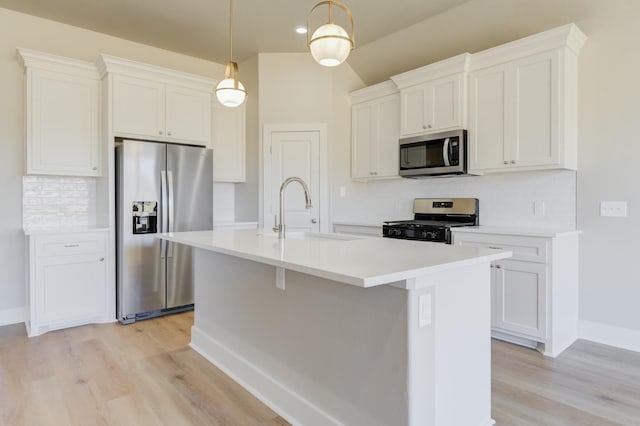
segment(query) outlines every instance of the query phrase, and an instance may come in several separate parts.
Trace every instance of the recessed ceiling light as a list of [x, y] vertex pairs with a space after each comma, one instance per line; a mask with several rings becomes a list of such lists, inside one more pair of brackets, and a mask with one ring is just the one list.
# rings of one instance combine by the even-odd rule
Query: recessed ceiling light
[[307, 33], [307, 29], [306, 26], [298, 26], [295, 28], [295, 32], [298, 34], [305, 34]]

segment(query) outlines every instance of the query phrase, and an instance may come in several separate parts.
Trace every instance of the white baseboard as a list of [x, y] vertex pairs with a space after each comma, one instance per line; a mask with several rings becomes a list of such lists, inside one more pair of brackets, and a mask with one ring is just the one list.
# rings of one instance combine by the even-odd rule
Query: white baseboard
[[580, 320], [578, 325], [579, 329], [579, 338], [620, 348], [633, 351], [640, 352], [640, 330], [636, 330], [613, 326], [595, 322]]
[[339, 421], [287, 387], [247, 360], [210, 336], [194, 325], [191, 330], [191, 340], [190, 347], [208, 360], [254, 396], [293, 425], [341, 425]]
[[25, 322], [26, 316], [26, 311], [24, 307], [20, 307], [18, 308], [14, 308], [10, 309], [0, 310], [0, 326], [1, 326]]

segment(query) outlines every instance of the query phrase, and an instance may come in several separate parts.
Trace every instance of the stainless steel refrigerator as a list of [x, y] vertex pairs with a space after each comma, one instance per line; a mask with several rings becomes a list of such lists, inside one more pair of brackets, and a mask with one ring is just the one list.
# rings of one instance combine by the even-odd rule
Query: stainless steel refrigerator
[[124, 325], [138, 320], [194, 308], [191, 257], [191, 247], [156, 239], [156, 234], [165, 232], [212, 230], [213, 218], [212, 191], [213, 179], [212, 174], [213, 168], [212, 151], [201, 147], [133, 140], [121, 140], [116, 142], [116, 176], [117, 318]]

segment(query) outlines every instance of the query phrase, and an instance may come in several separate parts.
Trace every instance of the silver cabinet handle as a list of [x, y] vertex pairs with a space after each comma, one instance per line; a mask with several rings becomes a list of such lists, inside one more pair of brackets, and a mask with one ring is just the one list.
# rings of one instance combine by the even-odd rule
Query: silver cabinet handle
[[95, 166], [91, 169], [95, 171], [99, 168], [96, 166]]
[[98, 260], [101, 262], [102, 262], [106, 259], [103, 257]]
[[164, 133], [162, 131], [158, 131], [158, 134], [161, 135]]
[[172, 134], [169, 130], [167, 133], [168, 136], [171, 136]]
[[506, 165], [510, 163], [509, 162], [505, 160], [503, 163]]
[[495, 265], [496, 269], [501, 269], [501, 266], [499, 265]]
[[501, 247], [492, 246], [488, 246], [488, 248], [493, 249], [503, 250], [502, 249]]
[[511, 160], [511, 164], [516, 164], [516, 160]]
[[67, 248], [72, 248], [79, 247], [79, 244], [75, 243], [73, 244], [64, 244], [64, 247]]
[[317, 219], [316, 218], [312, 218], [311, 221], [311, 223], [315, 224], [317, 223]]

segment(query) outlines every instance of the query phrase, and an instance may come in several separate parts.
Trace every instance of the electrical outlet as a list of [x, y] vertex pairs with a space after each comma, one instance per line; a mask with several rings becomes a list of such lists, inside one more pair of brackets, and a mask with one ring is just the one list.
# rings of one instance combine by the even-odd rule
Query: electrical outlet
[[339, 189], [339, 194], [342, 198], [346, 197], [346, 187], [344, 186], [340, 186]]
[[627, 201], [601, 201], [600, 208], [600, 216], [615, 217], [627, 217]]
[[545, 216], [545, 202], [543, 201], [535, 201], [534, 204], [534, 216], [538, 216], [541, 217]]

